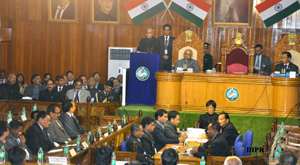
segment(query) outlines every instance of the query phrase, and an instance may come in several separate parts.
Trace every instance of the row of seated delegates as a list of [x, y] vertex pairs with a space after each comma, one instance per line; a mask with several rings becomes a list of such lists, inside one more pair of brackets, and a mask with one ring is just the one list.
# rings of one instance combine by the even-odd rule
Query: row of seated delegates
[[185, 138], [181, 136], [178, 138], [168, 138], [166, 134], [164, 125], [166, 124], [168, 120], [168, 116], [167, 111], [163, 109], [160, 109], [155, 112], [155, 118], [156, 122], [154, 124], [155, 127], [153, 133], [152, 131], [152, 135], [153, 137], [155, 142], [155, 146], [158, 152], [159, 151], [167, 144], [178, 143], [183, 143], [185, 140]]
[[284, 68], [286, 72], [295, 71], [296, 71], [297, 76], [299, 71], [298, 66], [291, 62], [290, 61], [292, 57], [291, 53], [289, 52], [283, 52], [281, 58], [282, 63], [276, 65], [275, 67], [275, 71], [279, 71], [281, 74], [283, 69]]

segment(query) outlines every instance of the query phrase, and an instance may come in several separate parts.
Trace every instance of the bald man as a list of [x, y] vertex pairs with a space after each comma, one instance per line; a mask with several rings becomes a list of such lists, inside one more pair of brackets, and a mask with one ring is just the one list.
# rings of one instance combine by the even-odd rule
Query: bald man
[[235, 156], [230, 156], [226, 158], [224, 162], [224, 165], [242, 165], [242, 161], [240, 160], [241, 159]]

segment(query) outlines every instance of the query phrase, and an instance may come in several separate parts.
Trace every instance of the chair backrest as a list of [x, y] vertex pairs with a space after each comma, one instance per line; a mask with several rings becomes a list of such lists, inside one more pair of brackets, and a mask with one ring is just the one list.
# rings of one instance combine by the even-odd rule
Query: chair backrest
[[253, 131], [249, 130], [245, 133], [244, 139], [243, 146], [246, 152], [245, 151], [245, 156], [249, 156], [251, 153], [252, 152], [247, 152], [247, 147], [252, 147], [253, 139]]
[[130, 137], [130, 135], [127, 135], [126, 139], [126, 143]]
[[[183, 53], [187, 47], [193, 48], [195, 51], [193, 51], [193, 56], [195, 57], [199, 64], [200, 70], [201, 72], [203, 69], [203, 58], [204, 42], [198, 37], [197, 33], [191, 32], [193, 31], [188, 30], [188, 31], [183, 32], [174, 40], [173, 40], [172, 59], [172, 65], [175, 65], [176, 61], [183, 58]], [[196, 51], [197, 53], [194, 52]], [[190, 40], [187, 40], [188, 39]]]
[[243, 142], [243, 135], [238, 135], [235, 141], [235, 145], [237, 142]]
[[243, 149], [244, 147], [243, 146], [243, 142], [238, 142], [234, 144], [236, 154], [242, 146]]
[[121, 151], [127, 151], [126, 142], [127, 141], [122, 141], [121, 144]]
[[244, 147], [240, 147], [236, 153], [236, 156], [239, 157], [245, 156], [245, 151]]
[[226, 55], [226, 71], [228, 74], [239, 73], [248, 74], [248, 65], [249, 57], [242, 49], [236, 48], [238, 49], [234, 49]]

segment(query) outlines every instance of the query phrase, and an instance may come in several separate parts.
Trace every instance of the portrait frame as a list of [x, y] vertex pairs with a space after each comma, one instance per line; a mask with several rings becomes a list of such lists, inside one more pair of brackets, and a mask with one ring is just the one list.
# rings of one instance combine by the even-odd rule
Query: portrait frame
[[[96, 2], [99, 0], [90, 0], [91, 8], [91, 23], [94, 24], [101, 24], [116, 25], [120, 24], [121, 7], [121, 1], [119, 0], [113, 0], [113, 2], [114, 2], [112, 7], [111, 12], [110, 14], [115, 18], [118, 20], [114, 21], [106, 21], [98, 20], [96, 19], [95, 21], [95, 12], [99, 11], [100, 9], [100, 7], [98, 3]], [[95, 10], [95, 8], [98, 8], [98, 10]]]
[[[251, 21], [253, 8], [253, 4], [252, 0], [217, 0], [213, 0], [212, 9], [212, 25], [215, 26], [251, 26]], [[221, 18], [220, 15], [222, 15], [225, 17], [226, 18], [229, 12], [231, 5], [227, 5], [229, 6], [226, 14], [224, 15], [224, 12], [223, 13], [221, 12], [223, 8], [224, 8], [222, 4], [230, 4], [229, 2], [234, 2], [234, 1], [239, 3], [237, 4], [243, 3], [242, 9], [247, 10], [249, 11], [247, 12], [244, 11], [240, 9], [238, 11], [233, 8], [235, 7], [233, 3], [232, 4], [233, 12], [235, 12], [237, 13], [233, 16], [232, 17], [236, 16], [237, 19], [235, 21], [237, 22], [231, 22], [227, 21], [228, 19]], [[231, 20], [234, 20], [234, 18], [231, 18]], [[241, 13], [238, 12], [240, 11]], [[241, 14], [242, 12], [242, 16]]]
[[[56, 3], [54, 2], [58, 0], [48, 0], [48, 20], [49, 22], [66, 23], [78, 23], [78, 16], [77, 12], [78, 6], [78, 0], [70, 0], [70, 3], [68, 7], [67, 8], [71, 7], [70, 8], [69, 10], [65, 9], [66, 13], [63, 13], [63, 15], [66, 15], [68, 14], [68, 18], [59, 19], [55, 19], [56, 13], [55, 9], [58, 3]], [[63, 17], [65, 16], [61, 16]]]

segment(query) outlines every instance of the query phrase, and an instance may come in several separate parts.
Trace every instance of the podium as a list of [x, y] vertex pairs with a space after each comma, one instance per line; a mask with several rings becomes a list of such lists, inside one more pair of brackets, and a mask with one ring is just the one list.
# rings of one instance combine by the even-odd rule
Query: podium
[[127, 93], [127, 103], [130, 104], [130, 103], [137, 104], [154, 105], [156, 102], [156, 90], [157, 82], [156, 84], [155, 74], [159, 69], [159, 63], [160, 57], [158, 54], [154, 53], [131, 53], [130, 56], [130, 62], [129, 81]]

